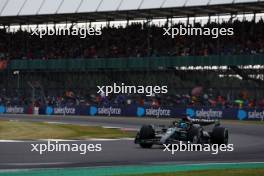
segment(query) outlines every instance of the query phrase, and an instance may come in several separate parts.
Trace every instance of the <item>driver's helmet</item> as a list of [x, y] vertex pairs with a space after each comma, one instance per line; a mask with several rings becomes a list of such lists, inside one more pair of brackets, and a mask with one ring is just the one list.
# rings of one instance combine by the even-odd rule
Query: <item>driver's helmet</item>
[[178, 123], [178, 127], [181, 128], [187, 128], [187, 123], [183, 121], [182, 121]]

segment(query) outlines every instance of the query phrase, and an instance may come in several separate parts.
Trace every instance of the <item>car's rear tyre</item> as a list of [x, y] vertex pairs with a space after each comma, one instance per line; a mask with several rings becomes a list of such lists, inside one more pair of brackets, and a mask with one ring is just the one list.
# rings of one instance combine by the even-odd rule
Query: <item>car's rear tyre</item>
[[223, 127], [215, 127], [212, 132], [211, 135], [211, 143], [216, 144], [222, 145], [220, 144], [226, 144], [227, 146], [229, 138], [229, 134], [227, 129]]
[[[143, 148], [151, 148], [153, 144], [154, 143], [149, 142], [146, 142], [147, 140], [154, 139], [155, 137], [155, 131], [151, 125], [145, 125], [143, 126], [142, 126], [139, 132], [139, 138], [141, 142], [138, 144]], [[145, 139], [146, 141], [144, 141]]]

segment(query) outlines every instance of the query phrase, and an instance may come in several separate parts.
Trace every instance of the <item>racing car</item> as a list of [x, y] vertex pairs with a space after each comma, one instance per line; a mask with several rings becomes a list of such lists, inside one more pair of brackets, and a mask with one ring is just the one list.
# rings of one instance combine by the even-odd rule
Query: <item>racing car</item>
[[[224, 144], [228, 144], [229, 136], [228, 129], [221, 126], [219, 120], [197, 119], [193, 119], [187, 116], [178, 121], [174, 121], [169, 127], [161, 126], [156, 127], [152, 125], [143, 125], [140, 130], [137, 134], [135, 138], [135, 143], [140, 145], [143, 148], [150, 148], [154, 145], [173, 144], [180, 142], [178, 141], [189, 142], [199, 144], [220, 144], [218, 145]], [[208, 126], [214, 126], [210, 132], [204, 129]]]

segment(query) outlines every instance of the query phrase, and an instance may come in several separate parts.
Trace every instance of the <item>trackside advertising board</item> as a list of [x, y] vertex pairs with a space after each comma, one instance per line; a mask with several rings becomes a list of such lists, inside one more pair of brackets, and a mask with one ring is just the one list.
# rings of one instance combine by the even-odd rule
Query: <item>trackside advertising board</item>
[[[84, 106], [62, 107], [57, 107], [47, 106], [39, 108], [39, 114], [46, 115], [73, 115], [96, 116], [118, 116], [143, 117], [170, 118], [177, 117], [181, 117], [187, 114], [188, 115], [193, 118], [227, 119], [250, 120], [257, 120], [264, 119], [264, 109], [260, 109], [246, 108], [242, 109], [234, 108], [226, 108], [224, 109], [220, 108], [198, 107], [183, 107], [179, 108], [173, 107], [160, 107], [156, 108], [144, 106], [126, 106], [122, 107], [116, 106], [111, 106], [103, 107], [92, 105], [94, 106]], [[29, 107], [10, 107], [0, 106], [0, 114], [33, 114]]]
[[27, 108], [25, 107], [14, 106], [10, 106], [4, 107], [6, 106], [0, 106], [0, 114], [6, 113], [7, 114], [25, 114], [29, 113], [27, 112]]

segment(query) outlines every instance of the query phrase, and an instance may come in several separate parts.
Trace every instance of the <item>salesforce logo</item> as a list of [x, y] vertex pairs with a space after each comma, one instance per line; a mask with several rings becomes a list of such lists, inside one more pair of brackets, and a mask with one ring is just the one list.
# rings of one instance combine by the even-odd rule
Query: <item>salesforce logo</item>
[[243, 120], [247, 118], [247, 112], [243, 110], [239, 110], [237, 114], [237, 117], [239, 120]]
[[53, 108], [49, 106], [47, 107], [46, 108], [46, 115], [52, 115], [53, 113]]
[[74, 115], [76, 111], [76, 110], [75, 108], [61, 107], [56, 107], [54, 108], [50, 106], [46, 107], [46, 115], [59, 114], [65, 114], [70, 115], [68, 114], [73, 115]]
[[141, 117], [145, 115], [145, 109], [141, 107], [138, 107], [137, 110], [137, 116]]
[[263, 121], [264, 117], [264, 111], [259, 111], [255, 110], [253, 111], [249, 111], [248, 114], [248, 119], [262, 119]]
[[97, 113], [97, 108], [95, 106], [91, 106], [89, 109], [89, 114], [93, 116], [95, 116]]
[[122, 114], [122, 110], [121, 108], [107, 107], [98, 107], [98, 108], [94, 106], [91, 106], [89, 109], [89, 114], [93, 116], [96, 115], [105, 115], [109, 116], [114, 115], [120, 115]]
[[196, 110], [189, 108], [186, 109], [186, 113], [189, 117], [193, 118], [191, 117], [206, 118], [208, 119], [213, 118], [223, 118], [223, 112], [222, 110], [206, 109], [202, 109]]
[[137, 110], [137, 116], [141, 117], [145, 115], [148, 116], [162, 117], [166, 116], [167, 117], [171, 116], [171, 111], [170, 109], [154, 108], [150, 108], [146, 109], [141, 107], [138, 107]]
[[6, 113], [5, 112], [5, 107], [4, 106], [0, 106], [0, 114]]
[[5, 109], [6, 113], [13, 114], [23, 114], [24, 112], [24, 107], [6, 107], [6, 111]]
[[67, 114], [74, 115], [76, 113], [76, 109], [75, 108], [71, 108], [70, 106], [70, 108], [66, 107], [57, 107], [59, 108], [54, 108], [53, 112], [54, 110], [54, 114], [66, 114], [69, 115]]
[[191, 118], [195, 116], [195, 111], [193, 109], [189, 108], [187, 108], [186, 111], [187, 116], [191, 117]]

